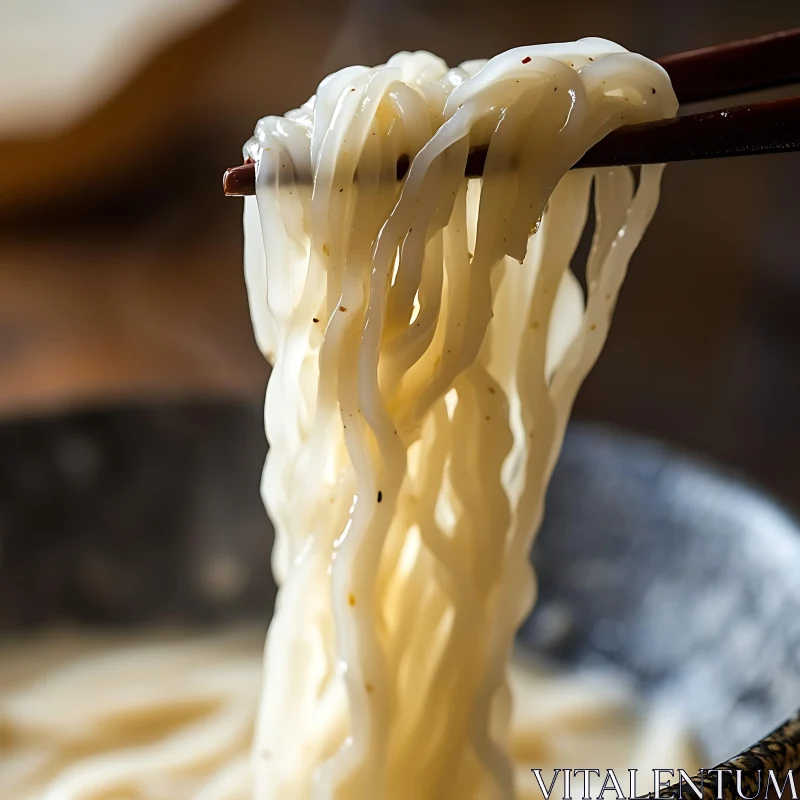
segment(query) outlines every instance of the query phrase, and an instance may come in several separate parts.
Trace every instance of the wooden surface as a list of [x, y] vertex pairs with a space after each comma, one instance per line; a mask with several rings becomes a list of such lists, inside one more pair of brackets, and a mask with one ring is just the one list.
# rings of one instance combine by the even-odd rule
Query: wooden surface
[[[94, 224], [102, 212], [87, 210], [88, 219], [59, 220], [60, 211], [47, 212], [54, 224], [42, 224], [39, 215], [0, 234], [0, 402], [0, 416], [144, 397], [175, 396], [258, 396], [265, 387], [266, 366], [253, 341], [242, 274], [238, 208], [220, 202], [217, 210], [212, 203], [117, 212], [97, 230]], [[36, 235], [43, 228], [49, 236]]]
[[[621, 0], [603, 7], [581, 0], [568, 16], [546, 9], [532, 17], [528, 4], [509, 0], [506, 13], [486, 17], [484, 5], [465, 1], [456, 16], [445, 2], [410, 2], [403, 8], [364, 2], [360, 22], [343, 24], [344, 4], [315, 0], [300, 7], [267, 7], [259, 0], [245, 0], [238, 9], [238, 24], [222, 23], [188, 59], [192, 79], [182, 85], [185, 103], [164, 83], [176, 102], [160, 102], [158, 92], [119, 99], [129, 111], [152, 116], [159, 135], [122, 146], [111, 118], [97, 124], [96, 146], [116, 154], [96, 182], [41, 183], [41, 191], [0, 206], [0, 413], [6, 420], [78, 407], [98, 408], [127, 399], [218, 395], [260, 403], [268, 371], [253, 343], [246, 306], [241, 261], [241, 202], [220, 196], [221, 171], [240, 158], [241, 146], [259, 115], [283, 112], [307, 99], [321, 76], [344, 63], [375, 62], [401, 47], [431, 47], [453, 62], [522, 44], [602, 34], [654, 56], [798, 25], [796, 5], [779, 1], [764, 9], [747, 4], [681, 2], [668, 6]], [[800, 505], [800, 367], [800, 272], [796, 225], [800, 156], [789, 155], [671, 166], [667, 171], [660, 210], [631, 266], [607, 348], [578, 399], [575, 413], [665, 438], [740, 469]], [[13, 142], [0, 144], [0, 197], [13, 186]], [[175, 186], [156, 192], [163, 164], [175, 158], [183, 165]], [[170, 112], [169, 124], [157, 122], [165, 108]]]

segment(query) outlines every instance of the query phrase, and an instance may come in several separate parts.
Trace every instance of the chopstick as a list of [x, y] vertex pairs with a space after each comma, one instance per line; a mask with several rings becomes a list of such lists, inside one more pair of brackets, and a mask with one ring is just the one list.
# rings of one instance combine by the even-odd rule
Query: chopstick
[[[588, 151], [572, 168], [636, 165], [796, 151], [800, 150], [800, 96], [783, 100], [769, 101], [665, 120], [624, 127], [613, 132]], [[800, 81], [800, 28], [667, 57], [659, 61], [668, 72], [679, 100], [687, 103]], [[223, 178], [224, 193], [229, 196], [252, 195], [255, 191], [255, 165], [249, 162], [227, 170]], [[487, 150], [486, 145], [473, 148], [468, 157], [465, 172], [466, 177], [479, 177], [483, 171]], [[397, 179], [402, 179], [408, 170], [409, 160], [407, 154], [398, 158]], [[308, 176], [297, 176], [300, 181]]]
[[[800, 96], [623, 127], [612, 132], [592, 148], [572, 168], [606, 167], [622, 165], [638, 165], [796, 151], [800, 150]], [[229, 196], [253, 195], [255, 191], [255, 165], [251, 162], [227, 170], [223, 178], [224, 193]], [[466, 163], [465, 177], [478, 177], [482, 174], [488, 148], [485, 144], [471, 149]], [[408, 156], [398, 161], [397, 178], [402, 180], [408, 168]]]
[[574, 168], [665, 163], [796, 151], [800, 150], [800, 96], [735, 107], [619, 128], [607, 136], [587, 152]]
[[800, 81], [800, 27], [766, 35], [668, 56], [657, 60], [668, 73], [679, 101], [683, 104], [720, 98], [757, 90], [789, 85]]

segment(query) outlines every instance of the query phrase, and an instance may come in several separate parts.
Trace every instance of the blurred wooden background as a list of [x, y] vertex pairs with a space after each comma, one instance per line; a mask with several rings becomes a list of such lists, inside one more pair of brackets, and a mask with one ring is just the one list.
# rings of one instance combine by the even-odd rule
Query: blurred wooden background
[[[307, 99], [325, 73], [349, 63], [377, 63], [398, 49], [430, 48], [452, 63], [523, 44], [601, 35], [652, 57], [800, 25], [800, 9], [795, 0], [646, 3], [624, 0], [547, 3], [496, 0], [489, 5], [472, 0], [356, 0], [346, 3], [317, 0], [289, 5], [243, 0], [160, 50], [120, 93], [71, 128], [0, 143], [0, 457], [12, 465], [27, 441], [17, 433], [66, 414], [109, 413], [110, 408], [199, 398], [230, 399], [244, 409], [253, 436], [238, 438], [246, 462], [259, 462], [264, 449], [258, 412], [268, 371], [252, 341], [242, 277], [241, 202], [220, 195], [222, 169], [240, 160], [241, 147], [260, 115], [283, 112]], [[800, 155], [789, 155], [671, 166], [666, 173], [659, 213], [632, 263], [606, 350], [579, 397], [576, 414], [658, 436], [705, 454], [745, 473], [800, 507], [800, 367], [800, 267], [796, 232]], [[0, 489], [0, 536], [15, 526], [1, 510], [16, 504], [11, 489]], [[257, 474], [245, 489], [251, 503]]]

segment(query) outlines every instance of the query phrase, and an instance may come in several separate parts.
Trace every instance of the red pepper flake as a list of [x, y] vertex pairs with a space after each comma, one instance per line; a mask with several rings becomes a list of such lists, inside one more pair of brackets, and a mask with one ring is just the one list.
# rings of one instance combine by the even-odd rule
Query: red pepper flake
[[526, 64], [530, 62], [531, 61], [531, 57], [528, 56], [524, 58], [521, 63], [524, 64]]

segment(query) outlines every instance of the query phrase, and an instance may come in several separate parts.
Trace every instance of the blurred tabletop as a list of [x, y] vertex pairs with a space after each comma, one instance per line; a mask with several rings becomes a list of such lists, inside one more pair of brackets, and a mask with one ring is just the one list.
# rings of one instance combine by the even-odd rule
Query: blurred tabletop
[[[798, 25], [800, 13], [794, 0], [761, 5], [739, 2], [646, 4], [625, 0], [599, 5], [583, 0], [571, 4], [567, 15], [559, 5], [496, 1], [491, 9], [473, 0], [393, 3], [388, 0], [275, 4], [247, 1], [206, 3], [206, 12], [163, 36], [155, 20], [146, 59], [68, 123], [0, 134], [0, 412], [6, 428], [21, 418], [49, 417], [78, 409], [105, 409], [124, 402], [199, 397], [226, 398], [256, 409], [262, 398], [268, 371], [252, 341], [241, 267], [241, 201], [221, 197], [222, 169], [241, 160], [241, 147], [259, 115], [280, 113], [305, 101], [325, 73], [351, 62], [377, 63], [398, 49], [431, 48], [452, 63], [523, 44], [600, 34], [653, 57]], [[666, 438], [737, 468], [800, 506], [800, 368], [800, 268], [795, 230], [800, 156], [789, 155], [670, 166], [665, 175], [661, 208], [630, 268], [608, 345], [579, 398], [576, 414]]]

